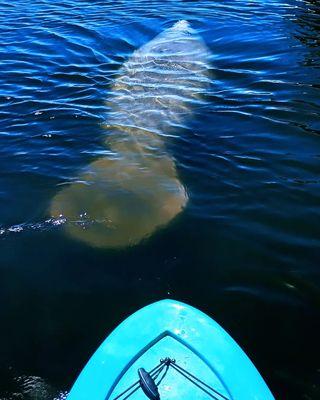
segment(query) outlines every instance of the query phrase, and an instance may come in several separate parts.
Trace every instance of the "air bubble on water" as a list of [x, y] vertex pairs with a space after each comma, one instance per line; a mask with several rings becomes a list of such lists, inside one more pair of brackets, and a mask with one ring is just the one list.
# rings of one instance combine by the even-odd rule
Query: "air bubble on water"
[[88, 228], [94, 224], [105, 224], [112, 229], [116, 229], [112, 224], [112, 220], [104, 219], [99, 220], [97, 219], [92, 219], [88, 216], [87, 212], [82, 212], [84, 213], [80, 214], [78, 219], [74, 220], [68, 220], [62, 213], [57, 217], [52, 217], [43, 221], [38, 222], [26, 223], [22, 223], [18, 225], [14, 225], [9, 227], [0, 227], [0, 235], [6, 235], [14, 233], [33, 231], [48, 231], [55, 228], [58, 228], [64, 224], [77, 225], [84, 229]]
[[23, 227], [20, 225], [16, 226], [13, 226], [9, 228], [8, 227], [8, 231], [13, 232], [19, 232], [23, 231]]
[[48, 222], [50, 223], [51, 222], [53, 226], [58, 226], [66, 223], [67, 219], [62, 215], [61, 215], [57, 218], [53, 218], [47, 221]]
[[66, 391], [64, 392], [62, 392], [57, 395], [59, 396], [55, 396], [53, 400], [66, 400], [69, 393]]

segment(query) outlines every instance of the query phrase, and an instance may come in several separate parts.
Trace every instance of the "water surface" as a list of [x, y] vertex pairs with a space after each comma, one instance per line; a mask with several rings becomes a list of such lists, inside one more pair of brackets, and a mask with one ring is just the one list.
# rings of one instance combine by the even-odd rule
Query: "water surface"
[[[165, 297], [173, 297], [199, 307], [223, 325], [247, 352], [267, 381], [277, 399], [317, 399], [320, 395], [319, 349], [320, 321], [319, 259], [320, 215], [319, 169], [320, 155], [320, 60], [319, 43], [320, 7], [312, 0], [198, 1], [74, 1], [13, 1], [0, 1], [0, 119], [0, 248], [0, 340], [0, 399], [54, 399], [63, 397], [89, 356], [112, 328], [137, 308]], [[50, 219], [48, 210], [55, 195], [77, 178], [85, 166], [111, 153], [105, 144], [109, 97], [122, 65], [135, 50], [178, 21], [188, 20], [201, 36], [212, 53], [212, 87], [206, 95], [206, 102], [195, 109], [191, 122], [179, 127], [166, 138], [166, 152], [174, 159], [177, 172], [187, 191], [189, 201], [186, 208], [174, 220], [138, 245], [120, 250], [94, 248], [66, 236], [63, 221]]]

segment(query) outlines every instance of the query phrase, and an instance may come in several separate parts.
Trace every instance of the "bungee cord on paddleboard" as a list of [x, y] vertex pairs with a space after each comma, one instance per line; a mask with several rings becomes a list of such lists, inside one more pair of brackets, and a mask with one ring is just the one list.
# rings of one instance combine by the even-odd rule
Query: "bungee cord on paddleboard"
[[[217, 400], [230, 400], [230, 399], [188, 371], [177, 364], [175, 359], [166, 358], [161, 359], [159, 364], [152, 369], [151, 371], [147, 372], [142, 368], [138, 369], [139, 379], [125, 390], [114, 398], [112, 400], [126, 400], [137, 391], [141, 388], [142, 390], [150, 400], [160, 400], [160, 395], [158, 389], [159, 386], [165, 377], [170, 367], [180, 374], [186, 379], [205, 393], [211, 398]], [[160, 374], [164, 369], [164, 373], [158, 382], [156, 381]]]

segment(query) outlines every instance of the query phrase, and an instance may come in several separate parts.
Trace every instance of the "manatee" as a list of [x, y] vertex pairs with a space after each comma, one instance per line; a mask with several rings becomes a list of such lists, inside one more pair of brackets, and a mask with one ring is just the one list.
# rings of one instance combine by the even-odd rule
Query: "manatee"
[[73, 237], [95, 247], [120, 248], [136, 244], [170, 222], [186, 206], [188, 199], [187, 192], [178, 175], [174, 159], [168, 152], [165, 145], [166, 138], [186, 124], [192, 114], [192, 109], [203, 101], [202, 97], [210, 84], [209, 71], [209, 51], [204, 42], [187, 21], [179, 21], [134, 52], [124, 64], [111, 89], [111, 94], [108, 103], [109, 112], [107, 118], [105, 143], [113, 155], [98, 158], [85, 168], [77, 180], [59, 192], [52, 200], [50, 211], [52, 218], [66, 218], [65, 230]]

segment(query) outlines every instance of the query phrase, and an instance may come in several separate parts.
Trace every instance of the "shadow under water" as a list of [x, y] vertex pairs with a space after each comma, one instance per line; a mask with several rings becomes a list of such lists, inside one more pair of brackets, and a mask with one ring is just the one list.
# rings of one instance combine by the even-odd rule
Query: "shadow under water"
[[209, 84], [209, 51], [202, 40], [186, 21], [179, 21], [135, 52], [123, 67], [121, 76], [117, 78], [112, 88], [112, 94], [108, 104], [111, 110], [106, 127], [108, 131], [106, 143], [113, 153], [112, 157], [101, 157], [89, 165], [80, 178], [54, 197], [51, 207], [51, 216], [55, 218], [66, 218], [66, 229], [70, 235], [93, 246], [117, 248], [136, 244], [173, 219], [187, 204], [187, 192], [178, 177], [174, 160], [166, 151], [163, 138], [174, 128], [180, 128], [190, 116], [190, 110], [202, 101], [200, 96], [205, 93]]

